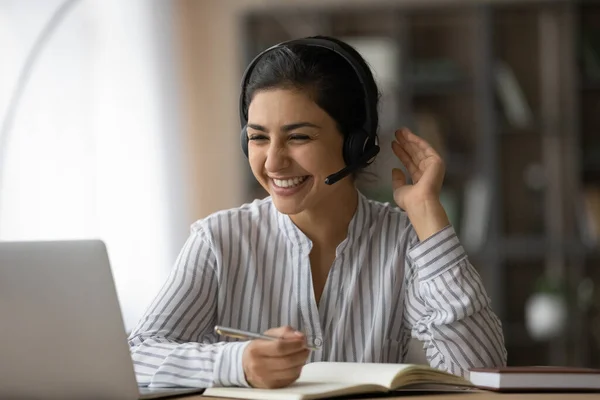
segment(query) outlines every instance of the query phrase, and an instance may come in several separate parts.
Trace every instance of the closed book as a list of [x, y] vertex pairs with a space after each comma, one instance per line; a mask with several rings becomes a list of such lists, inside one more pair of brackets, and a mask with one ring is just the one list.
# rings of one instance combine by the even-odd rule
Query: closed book
[[600, 370], [587, 368], [543, 366], [531, 366], [529, 367], [478, 368], [470, 368], [470, 381], [479, 388], [491, 390], [506, 391], [600, 391]]

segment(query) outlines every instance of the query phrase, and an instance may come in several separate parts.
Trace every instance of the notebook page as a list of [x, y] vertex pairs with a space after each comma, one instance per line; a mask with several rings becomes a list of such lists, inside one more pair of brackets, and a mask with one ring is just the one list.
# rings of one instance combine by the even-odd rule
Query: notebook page
[[410, 367], [410, 364], [395, 364], [336, 362], [316, 362], [305, 365], [297, 382], [344, 382], [352, 384], [367, 383], [380, 385], [386, 387], [390, 387], [396, 375], [401, 371]]

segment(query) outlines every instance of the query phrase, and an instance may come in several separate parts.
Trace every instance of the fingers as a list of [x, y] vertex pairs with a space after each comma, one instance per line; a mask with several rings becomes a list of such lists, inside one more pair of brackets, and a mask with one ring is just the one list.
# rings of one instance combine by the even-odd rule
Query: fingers
[[273, 336], [278, 337], [282, 337], [291, 338], [297, 336], [305, 336], [302, 334], [303, 333], [296, 330], [289, 326], [281, 326], [283, 327], [272, 328], [264, 332], [265, 335]]
[[246, 348], [247, 357], [249, 361], [257, 363], [257, 365], [250, 364], [250, 367], [260, 367], [260, 369], [271, 372], [293, 368], [301, 367], [306, 361], [310, 352], [308, 349], [302, 349], [298, 352], [284, 355], [278, 355], [272, 356], [273, 352], [265, 353], [263, 347], [255, 346], [253, 343]]
[[273, 357], [279, 357], [297, 353], [305, 349], [306, 349], [306, 339], [304, 334], [288, 326], [271, 329], [265, 332], [265, 334], [270, 336], [279, 337], [280, 339], [276, 341], [268, 341], [260, 340], [256, 345], [259, 350], [266, 356]]
[[397, 143], [397, 146], [392, 146], [404, 151], [405, 156], [409, 158], [412, 163], [417, 167], [419, 162], [423, 156], [422, 151], [417, 145], [417, 144], [407, 139], [407, 135], [413, 135], [406, 129], [400, 129], [395, 131], [395, 139], [396, 139], [393, 143]]
[[[408, 128], [402, 128], [396, 132], [396, 140], [400, 136], [400, 141], [405, 142], [408, 147], [409, 147], [411, 155], [416, 156], [419, 161], [425, 158], [434, 156], [435, 157], [442, 158], [437, 152], [427, 141], [411, 132]], [[418, 166], [418, 161], [416, 161], [416, 162]]]
[[245, 351], [243, 358], [243, 368], [246, 379], [250, 385], [254, 387], [271, 388], [287, 386], [295, 381], [299, 377], [303, 367], [306, 362], [306, 356], [302, 361], [286, 364], [282, 368], [278, 368], [280, 364], [275, 363], [273, 359], [247, 356]]
[[281, 388], [289, 385], [298, 379], [302, 370], [303, 365], [282, 370], [270, 370], [262, 368], [259, 366], [249, 372], [245, 370], [246, 374], [246, 378], [252, 387], [263, 388]]
[[406, 184], [406, 179], [405, 175], [401, 170], [397, 168], [393, 168], [392, 171], [392, 186], [394, 190], [403, 186]]
[[420, 139], [406, 129], [400, 129], [395, 132], [396, 141], [404, 151], [414, 164], [418, 167], [420, 161], [425, 157], [424, 150], [414, 141], [413, 137]]
[[251, 350], [249, 345], [244, 352], [242, 359], [243, 368], [246, 379], [251, 386], [270, 388], [287, 386], [292, 383], [299, 377], [308, 357], [309, 351], [305, 349], [303, 352], [292, 356], [276, 357], [266, 357], [254, 354]]
[[291, 355], [306, 350], [306, 341], [303, 339], [291, 339], [284, 338], [274, 341], [256, 340], [256, 344], [255, 346], [262, 355], [268, 357], [281, 357]]
[[418, 166], [413, 159], [398, 142], [392, 142], [392, 149], [394, 153], [400, 160], [407, 169], [414, 181], [415, 180], [419, 180], [421, 171]]
[[430, 146], [428, 142], [414, 134], [406, 127], [395, 132], [396, 141], [391, 142], [393, 151], [396, 155], [406, 167], [414, 181], [418, 181], [430, 165], [444, 163], [439, 154]]
[[310, 352], [309, 350], [305, 349], [297, 353], [291, 354], [286, 356], [276, 357], [263, 357], [262, 359], [265, 364], [265, 369], [273, 372], [296, 368], [301, 367], [305, 364]]
[[305, 359], [301, 364], [298, 364], [292, 367], [283, 369], [270, 368], [266, 368], [267, 373], [270, 380], [278, 381], [287, 380], [294, 380], [298, 378], [301, 372], [302, 368], [306, 363]]
[[395, 155], [396, 155], [409, 171], [412, 175], [412, 172], [417, 169], [417, 167], [412, 158], [398, 141], [392, 141], [392, 149]]
[[279, 340], [253, 340], [246, 348], [242, 357], [243, 368], [247, 381], [254, 387], [274, 388], [287, 386], [297, 379], [310, 353], [306, 346], [305, 336], [289, 327], [281, 327], [268, 330], [264, 334], [279, 337]]
[[405, 141], [409, 143], [414, 146], [414, 147], [423, 151], [427, 150], [431, 147], [428, 142], [413, 133], [407, 128], [403, 128], [396, 131], [396, 139], [399, 136]]

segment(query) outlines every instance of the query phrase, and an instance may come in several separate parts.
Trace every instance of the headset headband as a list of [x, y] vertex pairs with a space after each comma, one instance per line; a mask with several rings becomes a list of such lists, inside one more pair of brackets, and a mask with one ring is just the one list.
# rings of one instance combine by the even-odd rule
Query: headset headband
[[241, 87], [241, 92], [239, 102], [240, 123], [242, 128], [246, 126], [247, 122], [247, 117], [244, 105], [246, 91], [247, 81], [251, 75], [256, 65], [262, 56], [274, 49], [281, 47], [286, 47], [292, 45], [302, 45], [319, 47], [328, 49], [338, 54], [346, 60], [353, 68], [364, 92], [365, 98], [365, 120], [363, 126], [363, 130], [371, 137], [376, 137], [377, 126], [373, 126], [373, 115], [377, 112], [373, 108], [375, 107], [377, 97], [372, 86], [367, 84], [368, 80], [367, 75], [364, 69], [356, 60], [356, 59], [335, 42], [321, 38], [301, 38], [280, 43], [265, 50], [256, 56], [249, 65], [242, 76]]

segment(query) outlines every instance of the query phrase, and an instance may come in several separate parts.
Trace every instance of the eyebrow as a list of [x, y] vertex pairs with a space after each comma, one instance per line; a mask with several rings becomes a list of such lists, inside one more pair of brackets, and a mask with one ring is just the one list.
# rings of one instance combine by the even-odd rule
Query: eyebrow
[[[281, 128], [282, 131], [287, 132], [300, 128], [308, 127], [309, 128], [315, 128], [319, 129], [320, 127], [318, 125], [308, 122], [297, 122], [299, 123], [294, 123], [283, 125]], [[247, 126], [251, 128], [259, 131], [266, 132], [268, 131], [264, 126], [256, 124], [249, 123]]]

